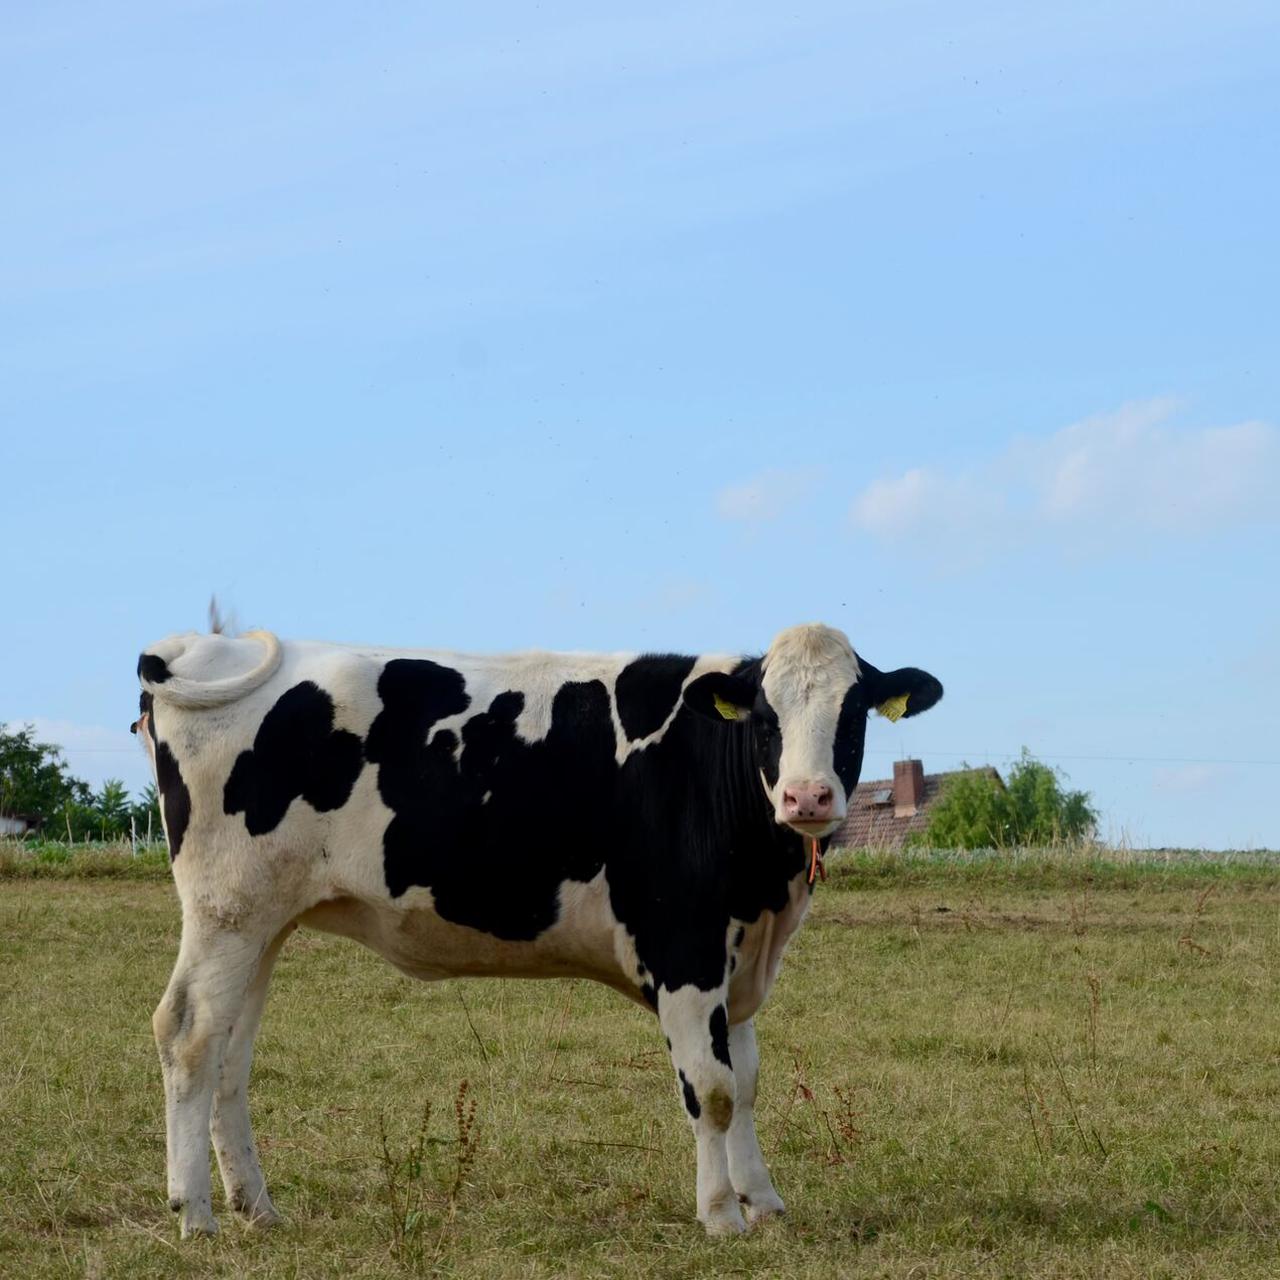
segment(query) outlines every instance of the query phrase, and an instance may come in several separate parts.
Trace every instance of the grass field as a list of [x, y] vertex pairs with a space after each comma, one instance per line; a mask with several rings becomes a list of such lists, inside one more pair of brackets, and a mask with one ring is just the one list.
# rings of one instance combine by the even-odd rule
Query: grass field
[[256, 1235], [222, 1212], [219, 1238], [180, 1245], [164, 1197], [161, 1084], [148, 1022], [177, 948], [178, 913], [162, 857], [5, 855], [0, 867], [0, 1276], [684, 1276], [1277, 1277], [1280, 1267], [1280, 861], [1255, 855], [1220, 861], [1050, 854], [837, 858], [758, 1025], [763, 1054], [760, 1136], [789, 1216], [743, 1239], [707, 1241], [693, 1216], [693, 1150], [656, 1024], [642, 1011], [590, 983], [412, 983], [354, 945], [315, 934], [295, 937], [281, 958], [259, 1046], [251, 1099], [268, 1178], [288, 1225]]

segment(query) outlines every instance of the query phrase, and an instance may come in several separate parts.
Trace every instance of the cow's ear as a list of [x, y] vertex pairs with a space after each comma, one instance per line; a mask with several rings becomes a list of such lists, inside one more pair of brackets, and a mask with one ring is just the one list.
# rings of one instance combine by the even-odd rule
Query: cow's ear
[[713, 720], [734, 722], [749, 719], [756, 695], [755, 685], [744, 678], [726, 673], [710, 672], [690, 682], [684, 689], [683, 697], [685, 704], [698, 713]]
[[901, 668], [888, 672], [881, 672], [864, 662], [863, 675], [867, 682], [868, 705], [892, 721], [916, 715], [929, 709], [939, 701], [943, 694], [942, 684], [928, 672], [912, 667]]

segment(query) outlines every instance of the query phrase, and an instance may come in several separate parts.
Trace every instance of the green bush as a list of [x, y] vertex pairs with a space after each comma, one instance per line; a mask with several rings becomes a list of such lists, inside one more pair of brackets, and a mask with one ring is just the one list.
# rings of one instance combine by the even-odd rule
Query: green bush
[[1020, 761], [1012, 767], [1004, 786], [991, 771], [971, 769], [952, 778], [930, 813], [928, 829], [917, 842], [931, 847], [972, 849], [1054, 844], [1088, 839], [1095, 832], [1098, 816], [1086, 792], [1063, 789], [1064, 774], [1037, 760], [1024, 748]]

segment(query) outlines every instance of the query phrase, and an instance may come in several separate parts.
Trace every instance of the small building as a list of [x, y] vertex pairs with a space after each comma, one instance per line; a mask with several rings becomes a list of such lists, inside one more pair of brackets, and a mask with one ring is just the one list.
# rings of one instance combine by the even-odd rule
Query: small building
[[991, 776], [1002, 789], [1004, 784], [997, 770], [990, 766], [974, 769], [925, 774], [920, 759], [895, 761], [893, 778], [859, 782], [849, 803], [846, 818], [831, 838], [832, 847], [899, 849], [907, 836], [924, 832], [928, 825], [930, 807], [937, 801], [949, 780], [963, 774], [982, 773]]
[[0, 837], [22, 837], [36, 830], [40, 824], [40, 819], [33, 815], [0, 813]]

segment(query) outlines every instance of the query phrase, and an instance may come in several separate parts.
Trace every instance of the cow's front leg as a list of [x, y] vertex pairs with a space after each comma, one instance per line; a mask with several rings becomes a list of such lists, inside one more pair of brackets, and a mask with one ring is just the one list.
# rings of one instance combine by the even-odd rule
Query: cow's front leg
[[736, 1101], [732, 1120], [727, 1135], [727, 1151], [730, 1179], [751, 1223], [785, 1212], [785, 1205], [773, 1185], [759, 1146], [754, 1123], [754, 1116], [759, 1060], [753, 1022], [749, 1019], [729, 1028], [729, 1046], [736, 1086]]
[[663, 987], [658, 992], [658, 1015], [670, 1045], [681, 1098], [693, 1129], [697, 1146], [697, 1216], [711, 1236], [739, 1233], [747, 1228], [730, 1175], [726, 1136], [734, 1120], [735, 1082], [730, 1056], [726, 1004], [727, 984], [709, 992], [688, 984], [673, 991]]

